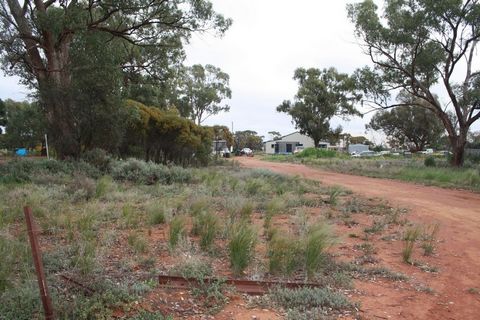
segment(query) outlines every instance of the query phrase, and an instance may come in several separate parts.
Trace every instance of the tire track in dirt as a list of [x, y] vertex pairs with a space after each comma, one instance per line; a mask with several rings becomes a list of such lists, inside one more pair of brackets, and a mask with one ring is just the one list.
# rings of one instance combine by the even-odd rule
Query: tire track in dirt
[[421, 223], [440, 223], [438, 254], [434, 259], [441, 272], [434, 276], [422, 274], [417, 268], [409, 266], [401, 262], [400, 248], [396, 248], [394, 253], [390, 252], [385, 259], [389, 266], [414, 278], [426, 281], [427, 285], [435, 290], [435, 295], [408, 293], [377, 284], [361, 283], [357, 284], [366, 294], [358, 298], [366, 311], [365, 315], [368, 319], [377, 317], [373, 315], [391, 313], [386, 319], [480, 319], [480, 294], [468, 292], [469, 288], [480, 288], [480, 194], [467, 191], [446, 189], [435, 187], [419, 185], [398, 181], [357, 176], [324, 171], [298, 164], [265, 162], [255, 158], [237, 158], [243, 167], [268, 169], [278, 173], [298, 176], [319, 181], [326, 185], [339, 185], [366, 197], [376, 197], [384, 199], [395, 205], [411, 209], [409, 219]]

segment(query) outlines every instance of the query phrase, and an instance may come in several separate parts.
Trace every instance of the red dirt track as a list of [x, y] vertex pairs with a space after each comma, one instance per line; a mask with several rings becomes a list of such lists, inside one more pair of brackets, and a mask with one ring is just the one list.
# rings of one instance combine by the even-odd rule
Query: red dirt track
[[433, 259], [433, 263], [439, 270], [439, 274], [428, 274], [402, 262], [400, 245], [378, 244], [382, 250], [382, 263], [391, 269], [407, 274], [414, 281], [419, 281], [434, 290], [433, 294], [407, 288], [382, 281], [371, 282], [357, 281], [355, 285], [360, 293], [354, 296], [353, 300], [360, 301], [362, 314], [367, 319], [480, 319], [480, 277], [480, 194], [465, 191], [418, 185], [404, 182], [328, 172], [298, 164], [265, 162], [255, 158], [243, 158], [237, 158], [242, 166], [252, 168], [263, 168], [279, 173], [298, 176], [319, 181], [326, 185], [338, 185], [369, 198], [381, 198], [387, 200], [392, 204], [410, 209], [409, 221], [426, 224], [439, 223], [440, 229], [438, 237], [440, 241], [437, 247], [437, 252]]

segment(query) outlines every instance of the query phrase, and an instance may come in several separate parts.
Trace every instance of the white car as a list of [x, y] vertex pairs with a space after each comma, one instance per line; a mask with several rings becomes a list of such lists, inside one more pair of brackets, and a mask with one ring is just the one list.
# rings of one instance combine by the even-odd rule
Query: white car
[[240, 151], [242, 155], [251, 156], [253, 155], [253, 150], [252, 150], [249, 148], [242, 148], [244, 149], [240, 149], [242, 150]]

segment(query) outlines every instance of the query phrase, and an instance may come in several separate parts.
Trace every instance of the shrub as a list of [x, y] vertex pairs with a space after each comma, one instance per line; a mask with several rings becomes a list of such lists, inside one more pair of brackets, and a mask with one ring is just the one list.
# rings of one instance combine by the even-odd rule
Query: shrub
[[273, 290], [271, 293], [272, 300], [276, 302], [279, 305], [286, 309], [295, 309], [306, 310], [314, 308], [330, 308], [334, 310], [338, 310], [349, 309], [353, 307], [353, 304], [342, 294], [334, 291], [328, 288], [310, 288], [306, 287], [304, 288], [296, 289], [280, 288]]
[[102, 149], [96, 148], [91, 150], [87, 151], [82, 154], [82, 160], [98, 169], [99, 170], [104, 173], [106, 173], [110, 171], [113, 160], [111, 156], [104, 150]]
[[178, 216], [177, 216], [172, 219], [170, 223], [169, 234], [169, 244], [172, 249], [176, 247], [179, 242], [186, 234], [185, 225], [185, 221], [184, 217]]
[[135, 159], [129, 159], [125, 161], [117, 161], [113, 166], [112, 171], [112, 175], [114, 179], [122, 181], [130, 181], [135, 183], [150, 184], [159, 183], [163, 184], [182, 183], [186, 183], [191, 181], [193, 177], [191, 171], [180, 167], [169, 167], [164, 165], [147, 162]]
[[85, 200], [89, 200], [93, 198], [96, 194], [96, 190], [97, 186], [94, 180], [86, 176], [79, 174], [75, 174], [73, 178], [67, 186], [67, 192], [72, 195], [73, 199], [76, 201]]
[[434, 157], [430, 156], [426, 158], [425, 157], [424, 164], [425, 166], [430, 167], [436, 167], [436, 162]]
[[245, 223], [243, 222], [233, 226], [231, 232], [228, 246], [231, 266], [235, 275], [239, 275], [246, 269], [254, 255], [254, 250], [256, 242], [256, 234], [254, 230]]

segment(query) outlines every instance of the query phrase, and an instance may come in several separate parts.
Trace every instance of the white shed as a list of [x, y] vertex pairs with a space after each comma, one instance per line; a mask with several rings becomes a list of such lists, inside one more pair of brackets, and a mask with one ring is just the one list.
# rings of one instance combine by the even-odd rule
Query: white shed
[[[264, 142], [264, 150], [266, 154], [286, 154], [293, 153], [297, 149], [302, 149], [314, 147], [314, 141], [309, 137], [298, 132], [296, 132], [283, 136], [277, 140], [271, 140]], [[327, 148], [331, 145], [325, 142], [320, 142], [319, 145], [321, 147]]]

